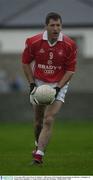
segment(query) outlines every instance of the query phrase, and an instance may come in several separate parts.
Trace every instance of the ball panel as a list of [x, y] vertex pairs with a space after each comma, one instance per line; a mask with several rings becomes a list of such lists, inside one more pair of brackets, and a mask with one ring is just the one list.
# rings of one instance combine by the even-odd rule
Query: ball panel
[[34, 96], [37, 100], [39, 103], [44, 104], [50, 104], [55, 98], [56, 90], [51, 87], [52, 86], [46, 85], [42, 85], [37, 88], [35, 93]]

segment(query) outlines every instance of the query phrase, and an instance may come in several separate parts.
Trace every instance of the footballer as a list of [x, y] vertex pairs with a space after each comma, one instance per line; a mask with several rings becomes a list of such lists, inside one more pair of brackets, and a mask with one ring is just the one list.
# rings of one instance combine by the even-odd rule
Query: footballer
[[36, 164], [42, 164], [43, 162], [43, 158], [45, 154], [45, 150], [49, 142], [51, 136], [53, 124], [55, 119], [55, 116], [63, 106], [65, 100], [65, 96], [69, 85], [69, 83], [72, 77], [75, 72], [76, 67], [77, 51], [76, 43], [69, 37], [64, 34], [62, 30], [62, 20], [61, 16], [57, 13], [53, 12], [51, 12], [47, 14], [45, 21], [45, 28], [43, 32], [32, 37], [27, 38], [25, 48], [22, 55], [22, 66], [30, 88], [30, 98], [35, 92], [37, 87], [44, 84], [47, 84], [55, 88], [56, 92], [55, 97], [55, 101], [50, 105], [44, 106], [46, 105], [37, 105], [32, 103], [34, 111], [34, 121], [35, 143], [35, 148], [32, 154], [33, 156], [33, 163]]

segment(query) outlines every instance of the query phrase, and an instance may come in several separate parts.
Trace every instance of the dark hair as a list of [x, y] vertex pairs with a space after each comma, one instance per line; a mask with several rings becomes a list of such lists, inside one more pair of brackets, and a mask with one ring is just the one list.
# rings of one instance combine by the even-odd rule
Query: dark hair
[[46, 17], [45, 23], [47, 26], [50, 20], [51, 19], [56, 20], [60, 19], [61, 24], [62, 23], [62, 19], [60, 15], [54, 12], [49, 12], [51, 13], [48, 13]]

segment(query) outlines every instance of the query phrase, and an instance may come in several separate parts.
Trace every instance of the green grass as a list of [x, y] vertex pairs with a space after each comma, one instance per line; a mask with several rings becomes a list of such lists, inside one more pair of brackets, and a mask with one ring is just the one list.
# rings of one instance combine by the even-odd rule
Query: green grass
[[32, 159], [31, 154], [34, 144], [33, 128], [32, 124], [28, 123], [18, 124], [0, 124], [0, 175], [87, 175], [93, 175], [93, 122], [81, 122], [83, 123], [77, 122], [69, 122], [65, 123], [61, 122], [57, 122], [54, 126], [52, 137], [46, 152], [44, 159], [44, 163], [42, 167], [32, 166], [29, 165]]

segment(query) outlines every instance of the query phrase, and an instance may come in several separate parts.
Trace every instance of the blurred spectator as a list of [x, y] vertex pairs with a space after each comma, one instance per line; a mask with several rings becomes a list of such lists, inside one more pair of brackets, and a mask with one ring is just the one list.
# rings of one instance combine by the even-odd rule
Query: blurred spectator
[[6, 71], [4, 70], [0, 70], [0, 93], [6, 93], [18, 91], [25, 91], [26, 89], [26, 85], [23, 79], [20, 75], [11, 75], [10, 79]]
[[10, 87], [11, 91], [25, 91], [25, 85], [24, 81], [21, 76], [17, 75], [15, 75], [11, 77], [10, 82]]
[[0, 93], [5, 93], [10, 92], [10, 88], [7, 74], [5, 70], [0, 70]]

